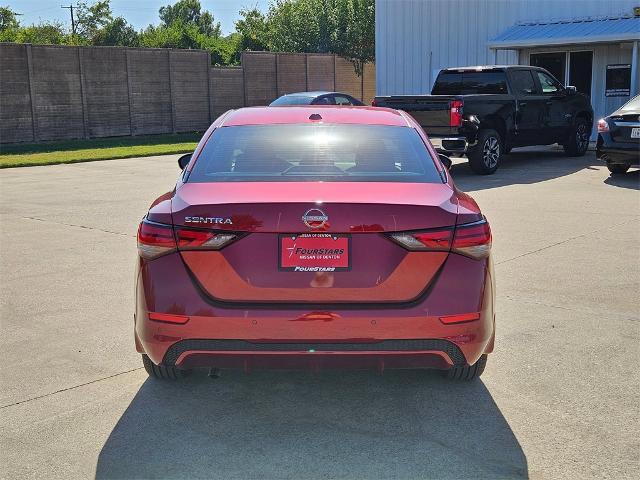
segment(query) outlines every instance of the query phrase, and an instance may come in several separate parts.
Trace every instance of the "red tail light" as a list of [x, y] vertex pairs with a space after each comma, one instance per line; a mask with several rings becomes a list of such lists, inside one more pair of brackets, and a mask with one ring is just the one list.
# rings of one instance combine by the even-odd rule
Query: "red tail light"
[[372, 106], [376, 107], [377, 105], [377, 100], [374, 98], [371, 103]]
[[410, 251], [451, 251], [477, 259], [484, 258], [489, 255], [491, 247], [491, 233], [489, 225], [485, 219], [478, 222], [457, 226], [455, 230], [448, 228], [418, 232], [404, 232], [391, 234], [390, 238]]
[[410, 232], [396, 233], [389, 235], [393, 240], [409, 250], [416, 251], [449, 251], [451, 247], [451, 243], [453, 236], [453, 230], [449, 228], [445, 229], [418, 232]]
[[176, 250], [176, 244], [172, 227], [168, 225], [159, 224], [143, 220], [139, 226], [137, 238], [138, 248], [140, 256], [146, 259], [153, 259]]
[[462, 123], [463, 101], [461, 100], [452, 100], [450, 103], [450, 127], [460, 127]]
[[452, 248], [452, 251], [477, 259], [484, 258], [488, 256], [490, 252], [492, 240], [491, 231], [487, 221], [484, 219], [481, 221], [456, 227]]
[[606, 120], [602, 118], [598, 120], [597, 126], [598, 132], [608, 132], [609, 130], [609, 126]]
[[140, 256], [146, 259], [153, 259], [177, 250], [193, 250], [197, 249], [208, 250], [217, 250], [227, 245], [239, 237], [237, 234], [225, 233], [203, 230], [183, 228], [174, 228], [170, 225], [160, 224], [144, 220], [140, 224], [138, 231], [138, 249]]
[[223, 233], [205, 230], [197, 230], [181, 228], [176, 228], [176, 234], [178, 249], [181, 250], [193, 250], [198, 249], [217, 250], [228, 244], [237, 238], [237, 234]]

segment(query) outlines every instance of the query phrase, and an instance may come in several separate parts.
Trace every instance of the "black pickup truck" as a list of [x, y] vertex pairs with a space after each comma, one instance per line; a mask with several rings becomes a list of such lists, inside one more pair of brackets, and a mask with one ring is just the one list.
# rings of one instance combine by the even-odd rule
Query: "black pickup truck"
[[432, 90], [432, 95], [396, 95], [375, 97], [372, 105], [403, 110], [412, 115], [423, 128], [436, 148], [444, 154], [466, 154], [473, 171], [479, 174], [492, 174], [497, 170], [503, 154], [508, 153], [514, 147], [560, 143], [568, 156], [583, 156], [587, 150], [593, 124], [593, 111], [587, 96], [577, 93], [575, 87], [564, 86], [547, 71], [539, 67], [523, 66], [477, 66], [479, 67], [449, 68], [440, 71]]

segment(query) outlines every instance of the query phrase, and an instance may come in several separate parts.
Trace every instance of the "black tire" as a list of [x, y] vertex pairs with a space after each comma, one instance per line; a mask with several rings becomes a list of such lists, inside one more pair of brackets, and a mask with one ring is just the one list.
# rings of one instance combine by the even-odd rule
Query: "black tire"
[[584, 156], [589, 146], [589, 139], [591, 130], [589, 125], [585, 118], [578, 118], [575, 123], [567, 140], [563, 145], [565, 155], [572, 157]]
[[474, 365], [466, 366], [462, 367], [458, 366], [452, 367], [451, 369], [443, 371], [443, 374], [447, 379], [469, 381], [481, 376], [486, 366], [487, 360], [487, 354], [483, 354]]
[[611, 164], [607, 163], [607, 167], [611, 174], [625, 174], [630, 167], [628, 165], [618, 164]]
[[477, 145], [470, 149], [467, 155], [469, 160], [469, 164], [471, 168], [476, 174], [485, 175], [493, 174], [498, 168], [501, 162], [503, 150], [503, 144], [499, 133], [492, 129], [484, 129], [479, 132], [477, 140]]
[[147, 355], [142, 354], [142, 358], [144, 367], [149, 376], [155, 378], [165, 380], [178, 380], [187, 376], [192, 371], [188, 370], [182, 370], [175, 367], [171, 367], [154, 364]]
[[507, 155], [511, 153], [512, 147], [507, 145], [504, 145], [503, 150], [503, 154]]

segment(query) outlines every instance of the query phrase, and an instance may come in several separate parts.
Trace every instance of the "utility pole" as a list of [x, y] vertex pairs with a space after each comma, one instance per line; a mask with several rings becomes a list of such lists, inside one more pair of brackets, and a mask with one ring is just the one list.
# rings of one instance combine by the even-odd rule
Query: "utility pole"
[[72, 29], [72, 33], [74, 36], [76, 32], [75, 29], [74, 12], [74, 8], [73, 4], [68, 5], [70, 6], [61, 6], [61, 8], [68, 9], [70, 10], [71, 20]]

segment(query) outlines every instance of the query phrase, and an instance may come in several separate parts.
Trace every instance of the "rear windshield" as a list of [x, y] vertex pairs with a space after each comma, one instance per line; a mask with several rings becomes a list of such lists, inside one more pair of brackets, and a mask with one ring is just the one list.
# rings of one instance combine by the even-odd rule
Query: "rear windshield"
[[438, 76], [432, 90], [432, 95], [454, 95], [477, 94], [508, 94], [506, 77], [504, 71], [464, 71], [462, 72], [441, 72]]
[[235, 126], [219, 128], [215, 131], [204, 147], [188, 177], [188, 182], [255, 181], [365, 181], [441, 183], [441, 178], [431, 157], [420, 136], [413, 128], [396, 126], [305, 124], [287, 125]]
[[640, 112], [640, 95], [637, 95], [639, 96], [634, 97], [619, 109], [623, 112], [628, 112], [632, 113], [636, 112]]
[[271, 102], [270, 106], [300, 105], [309, 105], [313, 101], [314, 97], [309, 96], [295, 95], [285, 95]]

